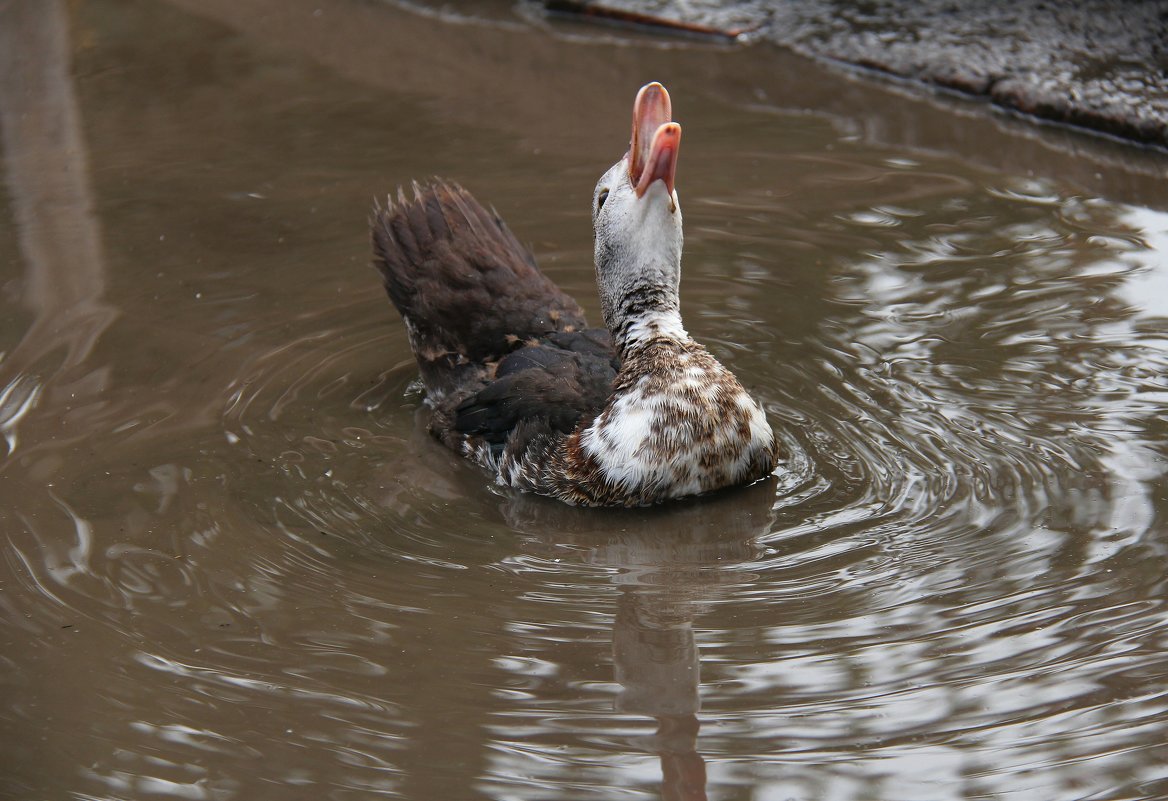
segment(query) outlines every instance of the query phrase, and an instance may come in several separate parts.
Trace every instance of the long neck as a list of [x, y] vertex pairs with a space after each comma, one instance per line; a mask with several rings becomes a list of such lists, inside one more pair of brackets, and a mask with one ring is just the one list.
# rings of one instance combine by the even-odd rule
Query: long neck
[[631, 200], [630, 208], [596, 227], [595, 258], [598, 288], [605, 322], [611, 333], [615, 347], [623, 359], [629, 350], [655, 339], [689, 340], [681, 320], [679, 296], [683, 244], [681, 214], [675, 198], [669, 199], [664, 196], [664, 185], [658, 182], [642, 200]]

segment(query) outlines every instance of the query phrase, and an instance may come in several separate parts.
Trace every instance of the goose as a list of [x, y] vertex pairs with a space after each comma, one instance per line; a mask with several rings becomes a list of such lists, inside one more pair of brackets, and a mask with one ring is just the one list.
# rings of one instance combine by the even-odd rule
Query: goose
[[653, 81], [640, 89], [634, 103], [631, 141], [627, 153], [601, 176], [592, 195], [595, 271], [605, 329], [588, 327], [582, 308], [540, 271], [534, 258], [493, 210], [489, 212], [458, 184], [438, 178], [375, 203], [370, 220], [374, 261], [391, 301], [401, 315], [424, 387], [434, 437], [492, 473], [497, 484], [583, 506], [646, 506], [757, 481], [774, 471], [777, 442], [761, 406], [720, 362], [684, 329], [679, 302], [683, 229], [675, 181], [681, 134], [665, 87]]

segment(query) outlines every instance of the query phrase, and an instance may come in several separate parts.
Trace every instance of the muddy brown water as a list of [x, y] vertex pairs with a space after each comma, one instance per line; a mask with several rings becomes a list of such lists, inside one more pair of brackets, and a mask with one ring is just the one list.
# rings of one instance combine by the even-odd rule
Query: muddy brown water
[[[1168, 797], [1168, 424], [1168, 220], [1164, 157], [999, 117], [955, 99], [930, 99], [763, 49], [675, 43], [515, 14], [509, 4], [416, 8], [364, 2], [92, 1], [1, 5], [5, 193], [0, 201], [0, 681], [0, 797], [15, 799], [368, 799], [1148, 799]], [[771, 482], [706, 500], [628, 513], [586, 512], [499, 491], [424, 435], [412, 357], [368, 262], [365, 221], [371, 198], [415, 177], [453, 176], [500, 211], [552, 275], [596, 317], [588, 206], [595, 178], [624, 151], [632, 93], [650, 78], [666, 82], [685, 133], [678, 182], [687, 222], [682, 304], [688, 327], [756, 391], [785, 444], [785, 457]]]

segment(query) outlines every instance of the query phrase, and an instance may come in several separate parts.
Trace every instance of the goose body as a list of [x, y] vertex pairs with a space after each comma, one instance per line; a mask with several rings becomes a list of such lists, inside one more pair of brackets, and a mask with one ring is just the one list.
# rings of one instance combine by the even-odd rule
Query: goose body
[[630, 151], [602, 176], [592, 197], [597, 281], [606, 328], [589, 328], [578, 304], [540, 272], [530, 252], [519, 243], [502, 220], [455, 183], [438, 180], [375, 207], [371, 221], [375, 262], [391, 299], [402, 316], [433, 412], [429, 429], [447, 445], [493, 472], [500, 484], [582, 505], [645, 505], [751, 482], [773, 471], [776, 441], [761, 408], [734, 376], [684, 330], [679, 309], [681, 211], [673, 186], [681, 127], [671, 121], [670, 99], [661, 84], [648, 84], [636, 97]]

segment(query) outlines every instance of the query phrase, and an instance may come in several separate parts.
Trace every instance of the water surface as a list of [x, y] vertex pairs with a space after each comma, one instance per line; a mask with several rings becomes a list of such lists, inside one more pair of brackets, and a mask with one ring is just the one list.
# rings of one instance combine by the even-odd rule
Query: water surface
[[[0, 468], [3, 797], [59, 799], [865, 799], [1151, 799], [1168, 797], [1168, 424], [1168, 221], [1164, 157], [1002, 118], [952, 99], [930, 101], [764, 49], [663, 43], [634, 34], [549, 23], [502, 4], [478, 16], [373, 3], [90, 2], [31, 12], [14, 38], [25, 67], [2, 71], [6, 193], [0, 209]], [[687, 224], [682, 306], [688, 327], [761, 398], [786, 448], [774, 479], [742, 491], [654, 510], [598, 513], [502, 492], [429, 438], [405, 333], [368, 266], [366, 218], [371, 198], [411, 179], [446, 174], [495, 206], [545, 267], [596, 318], [588, 206], [594, 181], [624, 150], [632, 93], [650, 78], [667, 83], [686, 134], [678, 181]]]

